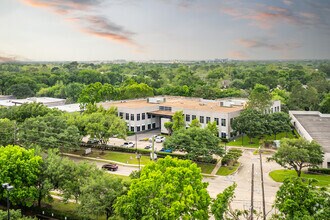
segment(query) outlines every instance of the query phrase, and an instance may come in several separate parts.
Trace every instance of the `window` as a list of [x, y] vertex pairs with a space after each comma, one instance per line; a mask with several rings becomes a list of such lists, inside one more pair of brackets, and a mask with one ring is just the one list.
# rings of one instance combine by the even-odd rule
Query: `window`
[[147, 114], [149, 120], [151, 118], [151, 114]]
[[172, 111], [172, 107], [163, 106], [159, 106], [159, 110], [162, 111]]
[[214, 120], [216, 123], [216, 125], [219, 125], [219, 118], [214, 118]]
[[192, 120], [196, 119], [196, 115], [192, 115]]
[[151, 128], [151, 124], [148, 124], [148, 130], [152, 129]]
[[137, 126], [137, 132], [141, 131], [140, 130], [140, 126]]
[[131, 126], [130, 130], [133, 132], [134, 132], [134, 126]]
[[186, 121], [189, 122], [190, 120], [190, 115], [188, 114], [186, 114]]
[[206, 123], [209, 123], [210, 121], [210, 117], [206, 117]]
[[231, 118], [230, 121], [230, 126], [232, 126], [234, 118]]
[[124, 113], [123, 112], [119, 112], [119, 117], [122, 118], [123, 118]]
[[157, 116], [153, 115], [152, 114], [152, 118], [155, 118]]
[[126, 113], [126, 120], [129, 120], [129, 113]]
[[221, 126], [226, 126], [226, 119], [221, 119]]
[[221, 132], [221, 138], [226, 138], [226, 136], [227, 136], [225, 132]]
[[137, 121], [140, 121], [140, 114], [137, 114]]
[[156, 128], [156, 123], [152, 123], [152, 128]]
[[145, 113], [142, 113], [142, 120], [145, 120]]
[[134, 121], [134, 114], [131, 114], [131, 120]]
[[200, 116], [200, 123], [204, 123], [204, 116]]
[[145, 127], [146, 129], [145, 125], [142, 125], [142, 131], [145, 131]]

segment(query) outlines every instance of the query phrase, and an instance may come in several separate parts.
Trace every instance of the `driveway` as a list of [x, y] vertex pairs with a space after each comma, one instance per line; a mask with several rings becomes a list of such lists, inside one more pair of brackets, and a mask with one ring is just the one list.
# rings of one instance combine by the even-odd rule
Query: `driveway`
[[[253, 150], [244, 150], [242, 157], [238, 160], [241, 162], [242, 166], [236, 174], [224, 177], [225, 176], [219, 176], [212, 178], [204, 178], [204, 181], [209, 183], [208, 190], [212, 198], [216, 198], [217, 194], [221, 193], [225, 188], [231, 185], [236, 181], [237, 187], [235, 193], [235, 199], [233, 200], [232, 207], [242, 209], [249, 209], [251, 201], [251, 172], [252, 162], [254, 165], [254, 206], [257, 211], [262, 211], [262, 201], [260, 168], [260, 164], [259, 155], [253, 155]], [[272, 180], [269, 176], [269, 172], [278, 169], [282, 169], [279, 165], [274, 162], [267, 162], [266, 159], [270, 155], [263, 155], [262, 157], [264, 178], [265, 197], [266, 205], [266, 212], [270, 211], [273, 203], [275, 199], [276, 192], [278, 191], [280, 184]]]

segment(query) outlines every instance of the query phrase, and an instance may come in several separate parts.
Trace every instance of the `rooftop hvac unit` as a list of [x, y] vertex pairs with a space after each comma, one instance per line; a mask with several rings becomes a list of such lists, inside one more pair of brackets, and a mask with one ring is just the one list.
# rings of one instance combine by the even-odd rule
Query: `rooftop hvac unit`
[[233, 105], [233, 103], [231, 102], [225, 101], [221, 101], [220, 104], [221, 107], [232, 107]]

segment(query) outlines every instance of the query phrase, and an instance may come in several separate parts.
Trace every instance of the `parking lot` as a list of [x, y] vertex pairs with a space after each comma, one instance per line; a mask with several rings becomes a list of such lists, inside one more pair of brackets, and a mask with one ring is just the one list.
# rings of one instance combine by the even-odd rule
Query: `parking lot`
[[[137, 148], [144, 149], [147, 145], [152, 144], [148, 141], [143, 141], [143, 139], [148, 138], [148, 139], [154, 135], [158, 135], [160, 134], [160, 130], [158, 129], [159, 130], [154, 130], [130, 136], [127, 137], [126, 140], [115, 138], [110, 138], [108, 143], [109, 145], [120, 146], [124, 144], [124, 142], [132, 142], [136, 145], [133, 147]], [[155, 149], [156, 151], [161, 149], [163, 145], [162, 143], [156, 143], [155, 141]]]

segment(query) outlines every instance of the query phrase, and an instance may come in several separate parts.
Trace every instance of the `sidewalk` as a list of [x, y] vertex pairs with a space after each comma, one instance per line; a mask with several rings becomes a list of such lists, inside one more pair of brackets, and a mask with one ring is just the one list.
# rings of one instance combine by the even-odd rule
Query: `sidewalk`
[[220, 169], [222, 160], [221, 158], [217, 163], [212, 172], [211, 173], [212, 176], [215, 176], [219, 169]]

